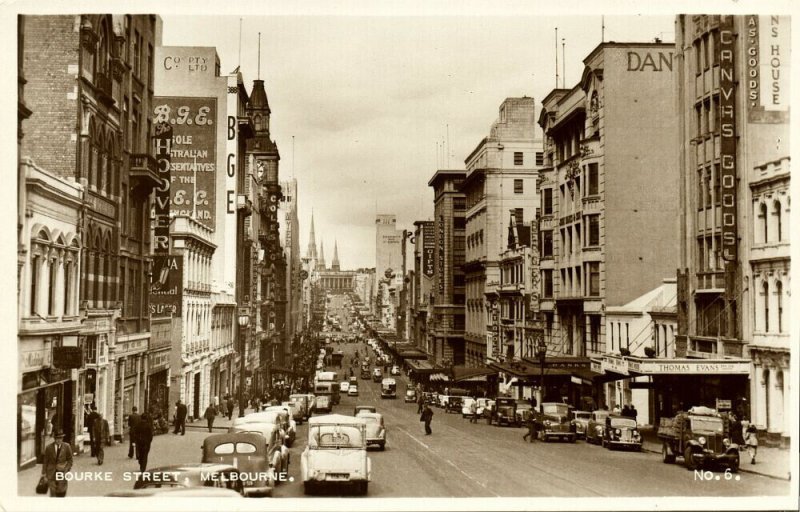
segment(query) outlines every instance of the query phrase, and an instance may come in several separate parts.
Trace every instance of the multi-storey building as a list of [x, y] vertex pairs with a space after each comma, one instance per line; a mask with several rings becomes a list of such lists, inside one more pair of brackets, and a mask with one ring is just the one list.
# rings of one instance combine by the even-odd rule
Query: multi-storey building
[[302, 291], [300, 241], [298, 209], [298, 188], [296, 179], [292, 178], [281, 183], [282, 197], [279, 207], [279, 214], [281, 237], [287, 268], [285, 285], [286, 293], [286, 340], [285, 351], [287, 355], [291, 355], [291, 347], [296, 335], [302, 330], [301, 299]]
[[434, 190], [434, 272], [431, 297], [432, 314], [428, 319], [428, 334], [431, 338], [429, 344], [434, 361], [438, 363], [448, 361], [456, 365], [464, 365], [467, 360], [467, 350], [464, 343], [464, 312], [465, 292], [464, 269], [465, 211], [466, 207], [464, 194], [460, 188], [465, 178], [465, 170], [440, 170], [436, 171], [427, 184]]
[[396, 216], [392, 214], [377, 214], [376, 219], [376, 264], [375, 271], [376, 281], [375, 294], [376, 298], [373, 311], [376, 315], [385, 318], [384, 326], [388, 328], [395, 328], [395, 317], [391, 315], [387, 316], [386, 310], [392, 306], [386, 303], [386, 297], [391, 298], [388, 289], [388, 282], [401, 273], [402, 261], [401, 247], [402, 243], [402, 233], [396, 229]]
[[540, 233], [542, 285], [542, 308], [546, 341], [551, 353], [584, 358], [606, 352], [604, 312], [607, 307], [620, 306], [653, 288], [672, 272], [677, 256], [674, 240], [674, 222], [676, 211], [677, 172], [674, 164], [675, 120], [673, 110], [672, 76], [674, 45], [662, 43], [602, 43], [584, 59], [585, 68], [581, 82], [570, 90], [556, 88], [544, 100], [539, 122], [546, 134], [545, 164], [539, 186], [541, 201]]
[[714, 407], [716, 400], [733, 401], [729, 405], [756, 424], [770, 442], [787, 442], [789, 433], [790, 294], [790, 206], [789, 81], [790, 19], [784, 16], [679, 16], [676, 21], [680, 186], [680, 261], [678, 279], [678, 332], [675, 354], [680, 357], [727, 359], [740, 370], [739, 356], [749, 356], [747, 375], [707, 375], [684, 379], [672, 399], [697, 401]]
[[435, 221], [415, 221], [414, 242], [414, 273], [410, 307], [413, 317], [410, 337], [416, 348], [428, 353], [428, 339], [427, 320], [431, 293], [434, 288], [433, 283], [435, 272]]
[[518, 222], [529, 223], [534, 219], [538, 199], [536, 184], [539, 169], [542, 165], [542, 143], [535, 135], [534, 98], [506, 98], [500, 107], [498, 120], [492, 125], [489, 135], [483, 139], [466, 159], [466, 176], [461, 188], [466, 198], [465, 261], [466, 310], [465, 317], [465, 345], [466, 363], [472, 367], [490, 360], [502, 360], [504, 356], [499, 336], [499, 326], [496, 314], [496, 290], [499, 283], [498, 261], [506, 246], [505, 241], [508, 209], [513, 209]]
[[[25, 102], [31, 112], [21, 150], [49, 173], [80, 184], [84, 191], [79, 216], [81, 255], [78, 310], [82, 326], [77, 342], [85, 357], [69, 364], [78, 371], [72, 395], [95, 405], [108, 422], [113, 436], [119, 438], [127, 427], [126, 416], [134, 405], [143, 410], [147, 393], [147, 355], [150, 325], [146, 277], [149, 273], [151, 248], [148, 220], [151, 192], [159, 183], [150, 145], [151, 123], [147, 120], [153, 101], [154, 49], [160, 42], [160, 20], [154, 15], [63, 15], [25, 17], [24, 66], [27, 80]], [[83, 414], [78, 414], [73, 434], [80, 436], [84, 428]]]

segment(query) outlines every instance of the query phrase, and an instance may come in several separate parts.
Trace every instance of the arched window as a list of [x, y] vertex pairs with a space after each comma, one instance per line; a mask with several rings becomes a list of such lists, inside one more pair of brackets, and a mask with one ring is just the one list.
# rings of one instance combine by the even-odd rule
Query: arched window
[[759, 216], [760, 218], [763, 231], [763, 237], [762, 242], [767, 243], [769, 239], [768, 236], [768, 221], [767, 206], [763, 202], [760, 206], [760, 212]]
[[780, 201], [775, 200], [773, 204], [773, 215], [775, 218], [775, 226], [776, 238], [778, 242], [782, 241], [782, 226], [781, 205]]
[[263, 128], [263, 119], [261, 115], [257, 114], [254, 118], [254, 128], [256, 132], [261, 131]]
[[102, 291], [100, 282], [102, 274], [102, 260], [103, 260], [101, 239], [99, 229], [95, 236], [94, 249], [93, 253], [94, 259], [93, 273], [94, 273], [92, 285], [94, 305], [96, 307], [101, 307], [100, 304], [103, 299], [101, 295]]
[[38, 298], [38, 283], [42, 258], [39, 254], [34, 254], [31, 259], [30, 286], [30, 310], [31, 314], [35, 314], [39, 313], [37, 304]]
[[777, 317], [777, 332], [782, 333], [783, 320], [782, 317], [783, 313], [782, 294], [782, 281], [776, 281], [775, 286], [776, 288], [775, 293], [776, 297]]
[[87, 152], [86, 160], [87, 162], [87, 169], [86, 180], [87, 186], [91, 186], [94, 182], [94, 174], [96, 171], [96, 165], [95, 156], [96, 150], [95, 143], [96, 145], [94, 122], [90, 120], [89, 134]]
[[113, 138], [109, 136], [106, 141], [106, 147], [105, 154], [106, 162], [105, 167], [104, 190], [109, 196], [112, 194], [115, 175], [115, 162], [113, 146]]
[[763, 304], [764, 322], [764, 332], [769, 332], [769, 283], [765, 280], [762, 285]]

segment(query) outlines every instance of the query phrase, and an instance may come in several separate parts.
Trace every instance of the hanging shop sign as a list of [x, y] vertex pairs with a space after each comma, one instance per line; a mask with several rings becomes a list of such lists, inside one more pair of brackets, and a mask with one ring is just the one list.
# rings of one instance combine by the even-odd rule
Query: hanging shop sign
[[734, 48], [736, 39], [733, 29], [733, 16], [723, 14], [720, 18], [720, 45], [719, 52], [720, 74], [720, 142], [722, 239], [722, 258], [727, 261], [734, 261], [738, 260], [737, 219], [736, 198], [737, 200], [736, 133], [735, 104], [736, 96], [736, 85], [734, 64], [735, 53]]
[[83, 365], [83, 352], [81, 347], [71, 346], [62, 346], [58, 347], [53, 347], [52, 352], [53, 350], [53, 367], [59, 369], [66, 369], [81, 368]]
[[180, 317], [182, 313], [183, 269], [183, 257], [175, 255], [153, 255], [153, 272], [150, 287], [150, 312], [152, 317]]

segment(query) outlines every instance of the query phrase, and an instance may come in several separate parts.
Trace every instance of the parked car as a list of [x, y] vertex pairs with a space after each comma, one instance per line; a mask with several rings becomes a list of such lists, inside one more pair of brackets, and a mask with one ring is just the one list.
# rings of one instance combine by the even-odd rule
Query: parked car
[[574, 442], [577, 436], [574, 423], [570, 418], [570, 411], [571, 407], [567, 404], [556, 402], [545, 402], [541, 406], [534, 418], [534, 428], [541, 440], [548, 441], [553, 438], [558, 439], [565, 439], [570, 442]]
[[374, 444], [378, 445], [381, 451], [385, 449], [386, 439], [386, 431], [384, 423], [384, 419], [382, 415], [378, 413], [362, 412], [357, 415], [358, 418], [363, 418], [366, 422], [366, 431], [367, 447]]
[[371, 463], [366, 450], [366, 422], [363, 418], [333, 414], [310, 418], [308, 429], [308, 444], [301, 457], [301, 473], [305, 494], [311, 494], [322, 487], [351, 487], [359, 494], [365, 495], [368, 491], [368, 486], [371, 476]]
[[593, 444], [601, 444], [605, 430], [605, 420], [610, 415], [610, 411], [605, 409], [601, 409], [592, 412], [588, 423], [586, 429], [585, 437], [587, 442]]
[[[268, 463], [277, 475], [276, 480], [273, 485], [282, 482], [287, 478], [290, 461], [290, 453], [287, 444], [286, 437], [282, 429], [277, 423], [265, 421], [261, 422], [247, 422], [235, 421], [228, 430], [228, 434], [245, 433], [258, 434], [262, 436], [267, 450], [267, 457]], [[237, 420], [242, 420], [246, 418], [237, 418]]]
[[602, 442], [604, 446], [610, 449], [617, 447], [622, 447], [631, 448], [640, 451], [642, 446], [642, 439], [637, 427], [637, 421], [633, 418], [614, 415], [610, 415], [606, 417], [606, 426]]
[[571, 412], [572, 419], [575, 424], [576, 436], [579, 438], [586, 438], [586, 434], [589, 422], [591, 418], [591, 413], [587, 411], [582, 411], [576, 410]]
[[399, 366], [395, 365], [393, 365], [390, 371], [390, 374], [394, 376], [400, 375], [401, 373]]
[[518, 399], [516, 402], [516, 414], [517, 420], [519, 425], [523, 425], [528, 419], [528, 417], [534, 415], [534, 409], [532, 404], [530, 400], [525, 399], [525, 400]]
[[447, 401], [445, 407], [445, 413], [461, 413], [462, 411], [463, 397], [459, 396], [450, 396]]
[[361, 412], [365, 412], [376, 413], [377, 411], [375, 406], [369, 405], [357, 405], [354, 409], [354, 416], [358, 416]]
[[226, 464], [235, 466], [241, 474], [246, 474], [248, 478], [242, 480], [243, 489], [241, 493], [247, 496], [270, 496], [275, 485], [279, 479], [277, 474], [268, 457], [269, 450], [263, 435], [259, 433], [248, 433], [241, 432], [228, 434], [214, 434], [205, 438], [202, 447], [202, 463]]
[[725, 465], [732, 472], [738, 472], [740, 461], [738, 444], [731, 442], [729, 435], [729, 427], [727, 419], [722, 417], [716, 410], [703, 407], [693, 407], [687, 412], [680, 412], [673, 418], [661, 418], [657, 436], [662, 442], [662, 459], [664, 463], [674, 463], [677, 456], [683, 456], [685, 465], [688, 469], [693, 470], [704, 467], [710, 463]]
[[498, 397], [495, 401], [495, 406], [490, 414], [488, 418], [488, 423], [491, 424], [493, 423], [499, 426], [505, 425], [517, 427], [519, 425], [516, 414], [516, 400], [512, 398], [502, 397]]
[[425, 403], [429, 405], [438, 405], [439, 402], [438, 393], [432, 392], [423, 392], [423, 398]]
[[359, 396], [359, 392], [358, 387], [359, 386], [351, 384], [348, 389], [347, 394], [349, 396], [355, 396], [355, 397]]
[[416, 402], [417, 398], [417, 394], [415, 389], [411, 388], [407, 389], [406, 390], [404, 400], [405, 403], [414, 402]]
[[190, 488], [212, 488], [232, 490], [244, 496], [244, 487], [242, 482], [238, 477], [239, 469], [229, 464], [207, 463], [189, 463], [158, 467], [148, 470], [138, 476], [134, 484], [134, 489], [157, 489]]

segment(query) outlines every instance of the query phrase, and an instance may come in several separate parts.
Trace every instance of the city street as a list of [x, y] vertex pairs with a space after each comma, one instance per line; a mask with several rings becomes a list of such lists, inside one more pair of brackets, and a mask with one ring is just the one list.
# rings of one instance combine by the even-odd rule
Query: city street
[[[333, 412], [350, 415], [356, 404], [374, 404], [384, 416], [387, 429], [387, 445], [384, 453], [370, 448], [372, 475], [368, 497], [499, 497], [544, 496], [560, 497], [696, 495], [701, 496], [779, 495], [788, 492], [789, 482], [742, 472], [726, 482], [722, 473], [715, 473], [721, 480], [701, 481], [681, 465], [664, 465], [657, 453], [612, 451], [580, 441], [573, 443], [522, 443], [523, 428], [489, 426], [483, 421], [473, 425], [460, 416], [435, 408], [431, 436], [425, 436], [414, 403], [404, 403], [402, 397], [408, 382], [404, 376], [399, 376], [397, 400], [380, 399], [380, 384], [365, 380], [359, 380], [359, 397], [343, 397]], [[77, 457], [73, 472], [109, 472], [111, 477], [98, 481], [73, 481], [69, 487], [69, 496], [102, 496], [112, 491], [132, 488], [132, 481], [126, 481], [126, 473], [138, 470], [137, 462], [127, 458], [127, 443], [106, 449], [106, 464], [97, 467], [95, 460], [85, 455]], [[193, 425], [184, 436], [168, 434], [155, 437], [148, 467], [199, 461], [201, 444], [208, 431]], [[274, 497], [303, 497], [303, 487], [300, 478], [300, 455], [305, 448], [307, 424], [298, 426], [298, 440], [291, 449], [290, 475], [294, 480], [276, 487]], [[32, 495], [39, 470], [32, 469], [20, 473], [19, 495]], [[342, 344], [348, 363], [357, 347], [363, 352], [365, 345]]]

